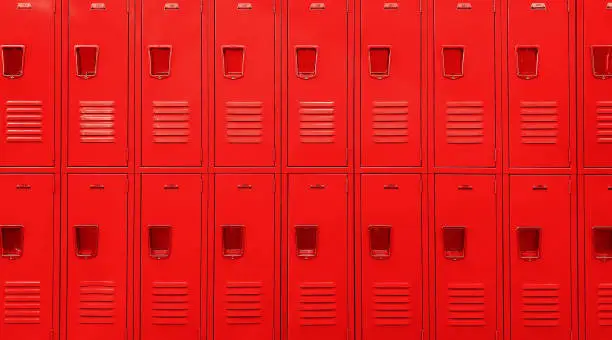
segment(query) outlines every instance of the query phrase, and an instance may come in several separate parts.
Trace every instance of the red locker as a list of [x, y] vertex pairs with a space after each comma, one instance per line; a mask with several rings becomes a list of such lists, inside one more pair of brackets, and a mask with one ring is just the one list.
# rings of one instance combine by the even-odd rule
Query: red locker
[[55, 312], [53, 304], [53, 270], [57, 270], [54, 255], [54, 179], [53, 175], [0, 175], [0, 191], [2, 195], [0, 214], [0, 286], [0, 302], [1, 306], [0, 333], [2, 339], [49, 339], [49, 332], [53, 327], [53, 316]]
[[199, 340], [201, 331], [201, 281], [202, 255], [205, 251], [202, 247], [202, 196], [203, 184], [200, 174], [188, 175], [142, 175], [141, 248], [141, 338], [149, 340], [165, 340], [170, 339]]
[[454, 0], [438, 0], [436, 4], [434, 24], [435, 66], [435, 82], [434, 147], [434, 161], [436, 167], [494, 167], [496, 161], [495, 138], [496, 114], [495, 91], [495, 0], [478, 0], [467, 2], [458, 2]]
[[510, 271], [510, 325], [513, 339], [527, 340], [546, 339], [571, 340], [571, 301], [572, 297], [571, 286], [571, 211], [570, 180], [568, 176], [510, 176], [510, 199], [509, 203], [510, 229], [509, 265]]
[[127, 166], [128, 148], [128, 74], [128, 25], [127, 0], [118, 0], [99, 3], [69, 0], [68, 19], [69, 48], [66, 52], [69, 56], [68, 94], [69, 106], [67, 115], [68, 125], [68, 165], [73, 166]]
[[168, 2], [164, 0], [148, 0], [142, 2], [142, 104], [141, 127], [142, 150], [141, 161], [143, 166], [200, 166], [202, 162], [202, 107], [201, 80], [202, 76], [201, 25], [201, 3], [197, 1], [186, 1]]
[[382, 175], [372, 174], [362, 176], [361, 215], [362, 302], [363, 340], [420, 339], [423, 328], [423, 257], [421, 203], [421, 179], [419, 175]]
[[348, 38], [348, 2], [328, 0], [314, 3], [310, 0], [293, 0], [288, 2], [288, 59], [287, 63], [288, 71], [288, 132], [288, 166], [346, 166], [348, 162]]
[[350, 298], [348, 294], [349, 284], [348, 277], [349, 263], [348, 252], [349, 234], [347, 221], [348, 207], [348, 179], [346, 175], [332, 175], [313, 174], [309, 175], [289, 175], [288, 194], [288, 230], [286, 239], [288, 243], [288, 319], [287, 340], [304, 340], [308, 339], [329, 340], [348, 339]]
[[67, 328], [68, 340], [89, 339], [127, 339], [127, 272], [128, 258], [127, 254], [128, 216], [128, 179], [126, 175], [108, 174], [106, 175], [68, 175], [68, 190], [67, 227], [65, 231], [68, 240], [67, 247]]
[[2, 34], [0, 38], [0, 57], [2, 73], [0, 80], [0, 166], [50, 166], [54, 165], [55, 92], [55, 0], [31, 0], [27, 2], [5, 1], [0, 2], [0, 13], [2, 13]]
[[361, 17], [361, 87], [361, 163], [365, 166], [419, 166], [421, 162], [421, 90], [422, 86], [421, 75], [421, 14], [419, 1], [412, 1], [399, 5], [384, 0], [362, 1], [362, 13], [368, 13]]
[[[239, 339], [248, 334], [248, 338], [254, 340], [269, 340], [274, 339], [275, 320], [274, 315], [276, 298], [275, 293], [275, 254], [278, 248], [275, 239], [276, 230], [275, 223], [275, 177], [271, 174], [246, 174], [242, 175], [216, 175], [215, 186], [215, 225], [214, 236], [215, 242], [214, 265], [214, 340], [230, 340]], [[242, 207], [242, 213], [237, 213], [236, 207]]]
[[497, 279], [497, 269], [502, 260], [497, 257], [498, 239], [496, 179], [491, 175], [437, 175], [435, 179], [435, 277], [436, 334], [438, 340], [495, 339], [498, 327], [497, 320], [497, 306], [501, 291]]
[[[215, 73], [215, 166], [275, 166], [275, 114], [277, 110], [275, 98], [276, 61], [275, 38], [276, 17], [275, 12], [275, 1], [260, 0], [243, 3], [237, 1], [217, 0], [215, 11], [215, 54], [216, 58]], [[237, 29], [237, 27], [247, 27], [250, 29]]]
[[530, 0], [514, 0], [509, 2], [508, 37], [509, 121], [509, 159], [511, 167], [570, 167], [570, 145], [569, 141], [570, 115], [569, 103], [570, 89], [569, 74], [570, 70], [569, 59], [569, 0], [548, 0], [537, 2]]
[[612, 29], [612, 4], [606, 0], [588, 0], [582, 2], [584, 7], [584, 24], [582, 28], [584, 43], [582, 52], [584, 60], [583, 70], [584, 78], [582, 93], [584, 100], [583, 106], [579, 109], [583, 110], [584, 145], [581, 151], [585, 167], [612, 167], [612, 98], [610, 94], [612, 90], [612, 67], [610, 63], [612, 50], [612, 40], [607, 33]]
[[610, 214], [610, 202], [612, 202], [612, 176], [586, 176], [585, 181], [585, 248], [586, 288], [585, 292], [586, 302], [586, 340], [607, 340], [610, 336], [612, 321], [612, 260], [612, 214]]

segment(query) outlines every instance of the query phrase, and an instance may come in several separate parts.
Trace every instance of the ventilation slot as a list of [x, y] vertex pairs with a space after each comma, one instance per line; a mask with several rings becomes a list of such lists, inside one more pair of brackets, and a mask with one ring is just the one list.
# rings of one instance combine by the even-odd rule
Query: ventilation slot
[[464, 76], [464, 47], [443, 47], [442, 51], [443, 57], [443, 76], [450, 79], [456, 79], [460, 78]]
[[612, 226], [597, 226], [593, 228], [593, 232], [592, 236], [593, 248], [595, 258], [599, 259], [604, 261], [612, 259]]
[[411, 303], [412, 299], [411, 292], [411, 286], [405, 282], [382, 282], [373, 284], [373, 302], [374, 308], [373, 315], [376, 326], [407, 326], [412, 324], [413, 314]]
[[262, 323], [263, 314], [262, 305], [262, 282], [228, 282], [226, 286], [225, 299], [225, 309], [226, 323], [232, 325], [252, 325]]
[[243, 256], [244, 252], [244, 235], [245, 229], [243, 225], [223, 225], [222, 228], [223, 254], [223, 256], [233, 259]]
[[318, 226], [314, 225], [296, 225], [295, 230], [297, 256], [306, 259], [311, 258], [316, 256], [317, 252], [318, 234]]
[[244, 68], [245, 48], [242, 46], [227, 46], [222, 48], [223, 54], [223, 59], [224, 77], [231, 79], [236, 79], [240, 78], [244, 76]]
[[24, 234], [22, 226], [14, 225], [5, 225], [0, 227], [0, 233], [1, 251], [2, 257], [6, 257], [12, 259], [18, 258], [23, 255], [24, 247]]
[[190, 108], [188, 102], [155, 101], [153, 104], [153, 139], [154, 143], [167, 144], [183, 144], [188, 143], [190, 132]]
[[116, 292], [116, 286], [115, 282], [109, 281], [88, 281], [80, 283], [79, 310], [80, 324], [112, 324], [116, 322], [115, 318], [116, 304], [115, 298]]
[[11, 79], [16, 78], [23, 76], [24, 72], [24, 64], [25, 46], [10, 46], [6, 45], [2, 47], [2, 56], [3, 76]]
[[187, 325], [189, 313], [189, 288], [187, 282], [153, 282], [152, 287], [152, 321], [153, 325]]
[[465, 327], [486, 326], [485, 315], [485, 292], [484, 285], [480, 283], [468, 283], [466, 284], [452, 284], [448, 286], [448, 324], [452, 326]]
[[77, 76], [86, 79], [96, 76], [97, 70], [99, 50], [99, 46], [75, 46], [76, 61], [77, 71]]
[[101, 101], [82, 101], [80, 104], [80, 141], [83, 143], [111, 143], [115, 142], [115, 102], [111, 101], [107, 102]]
[[608, 144], [612, 143], [612, 102], [608, 101], [598, 101], [596, 104], [596, 114], [597, 142], [601, 144]]
[[600, 326], [612, 326], [612, 283], [600, 283], [598, 289], [597, 295], [598, 311], [598, 320]]
[[446, 140], [448, 144], [481, 144], [484, 140], [484, 102], [446, 102]]
[[300, 142], [308, 144], [331, 144], [335, 142], [335, 102], [300, 102], [299, 115], [300, 113]]
[[519, 247], [519, 257], [524, 260], [531, 261], [536, 260], [540, 258], [541, 238], [540, 233], [541, 229], [536, 227], [518, 227], [517, 230], [518, 243]]
[[308, 47], [296, 47], [296, 63], [297, 77], [303, 79], [310, 79], [316, 76], [317, 72], [318, 52], [318, 48], [310, 46]]
[[523, 144], [557, 144], [559, 121], [557, 106], [557, 102], [520, 102], [521, 128], [521, 140]]
[[390, 47], [369, 47], [369, 58], [370, 64], [369, 66], [370, 76], [377, 79], [382, 79], [388, 77], [390, 74]]
[[299, 289], [300, 293], [299, 300], [300, 301], [299, 314], [300, 325], [305, 326], [332, 326], [337, 324], [337, 299], [336, 286], [335, 282], [307, 282], [300, 285]]
[[526, 327], [555, 327], [560, 325], [560, 301], [559, 292], [560, 286], [557, 284], [525, 284], [522, 289], [522, 306], [521, 311], [523, 322]]
[[159, 225], [149, 226], [149, 256], [155, 259], [165, 259], [170, 257], [171, 249], [171, 227], [166, 225], [163, 226]]
[[459, 260], [465, 258], [465, 227], [457, 226], [444, 226], [442, 232], [443, 230], [444, 257], [451, 260]]
[[591, 46], [592, 56], [592, 61], [593, 75], [598, 78], [605, 79], [609, 78], [612, 74], [612, 46]]
[[7, 142], [12, 143], [39, 143], [43, 141], [43, 131], [42, 114], [43, 116], [42, 102], [38, 101], [6, 101], [6, 133], [5, 137]]
[[390, 257], [391, 233], [391, 226], [387, 225], [369, 225], [370, 251], [370, 255], [375, 259], [385, 259]]
[[150, 76], [160, 79], [166, 78], [170, 75], [172, 47], [170, 46], [150, 46], [148, 52], [149, 54]]
[[538, 76], [539, 64], [539, 51], [537, 47], [516, 47], [517, 61], [517, 77], [528, 80], [534, 78]]
[[14, 325], [40, 324], [41, 308], [41, 291], [40, 282], [36, 281], [4, 281], [3, 320], [3, 326], [11, 324]]
[[408, 102], [381, 102], [375, 101], [373, 109], [373, 124], [372, 129], [374, 142], [382, 144], [396, 144], [407, 143], [409, 135], [408, 134]]
[[93, 258], [97, 256], [98, 252], [99, 229], [97, 225], [78, 225], [74, 227], [75, 233], [75, 238], [76, 256], [82, 258]]
[[226, 102], [226, 133], [227, 139], [230, 144], [258, 144], [262, 143], [263, 135], [263, 102]]

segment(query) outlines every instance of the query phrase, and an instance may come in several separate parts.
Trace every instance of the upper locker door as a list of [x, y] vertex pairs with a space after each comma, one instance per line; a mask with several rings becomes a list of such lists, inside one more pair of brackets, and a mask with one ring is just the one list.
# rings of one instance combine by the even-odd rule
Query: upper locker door
[[494, 176], [478, 175], [436, 175], [435, 180], [435, 278], [436, 333], [438, 340], [465, 340], [469, 339], [484, 340], [496, 338], [497, 324], [497, 302], [500, 296], [497, 280], [498, 266], [501, 260], [497, 256], [499, 243], [498, 238], [496, 186]]
[[361, 163], [365, 166], [419, 166], [421, 162], [421, 55], [422, 49], [420, 0], [398, 3], [382, 0], [362, 1], [362, 12], [368, 14], [362, 16], [361, 49]]
[[0, 175], [0, 190], [2, 194], [0, 214], [0, 286], [0, 332], [2, 339], [49, 339], [49, 330], [53, 328], [53, 273], [56, 268], [54, 258], [54, 175]]
[[455, 0], [438, 0], [435, 5], [434, 35], [435, 47], [435, 101], [434, 132], [434, 159], [436, 167], [495, 167], [496, 106], [495, 101], [495, 17], [493, 0], [473, 0], [466, 2], [459, 2]]
[[215, 186], [215, 226], [214, 235], [215, 243], [214, 264], [214, 340], [233, 340], [243, 338], [247, 333], [250, 340], [274, 340], [275, 321], [275, 257], [278, 247], [276, 243], [275, 212], [275, 180], [272, 174], [246, 174], [244, 175], [216, 175]]
[[109, 339], [123, 339], [127, 338], [127, 309], [128, 223], [128, 180], [126, 175], [68, 175], [68, 220], [66, 232], [68, 241], [67, 250], [68, 265], [67, 294], [67, 340], [76, 340], [85, 338], [94, 340]]
[[115, 0], [97, 3], [85, 1], [69, 0], [69, 7], [69, 69], [68, 95], [69, 99], [68, 118], [68, 166], [127, 166], [128, 110], [128, 59], [128, 25], [127, 0]]
[[547, 0], [535, 2], [531, 0], [511, 0], [509, 4], [508, 52], [509, 106], [509, 155], [510, 167], [569, 167], [570, 158], [569, 129], [569, 88], [569, 14], [567, 0]]
[[[273, 166], [275, 162], [275, 114], [276, 110], [275, 91], [276, 68], [275, 33], [276, 22], [275, 1], [267, 0], [259, 0], [247, 2], [241, 2], [237, 0], [216, 0], [215, 43], [215, 148], [215, 166]], [[248, 27], [248, 29], [237, 29], [237, 27]]]
[[382, 340], [419, 339], [423, 328], [423, 263], [421, 200], [421, 183], [419, 175], [385, 175], [371, 174], [362, 176], [361, 222], [362, 296], [363, 305], [361, 313], [363, 322], [363, 340]]
[[610, 214], [610, 202], [612, 202], [612, 176], [586, 176], [585, 205], [584, 215], [585, 219], [585, 254], [586, 282], [585, 287], [586, 309], [586, 340], [608, 340], [612, 329], [612, 223], [612, 214]]
[[0, 166], [50, 166], [54, 165], [55, 93], [55, 0], [32, 0], [25, 2], [6, 0], [0, 2], [0, 13], [2, 13], [2, 33], [0, 37], [1, 60], [0, 93]]
[[584, 100], [583, 105], [580, 109], [583, 113], [584, 142], [583, 148], [580, 152], [586, 167], [612, 167], [612, 40], [608, 34], [612, 29], [612, 3], [607, 0], [591, 0], [582, 2], [584, 7], [583, 32], [584, 45], [582, 46], [584, 79], [582, 93]]
[[202, 248], [202, 191], [203, 187], [201, 175], [197, 174], [187, 175], [142, 175], [141, 212], [141, 310], [140, 314], [142, 339], [153, 340], [181, 339], [186, 340], [199, 340], [201, 335], [201, 282], [202, 254], [206, 253]]
[[288, 49], [287, 53], [288, 79], [288, 166], [347, 166], [348, 162], [348, 39], [348, 14], [347, 1], [327, 0], [320, 2], [309, 0], [291, 0], [288, 5]]
[[142, 151], [141, 160], [143, 166], [200, 166], [202, 162], [202, 105], [201, 68], [202, 60], [201, 39], [202, 35], [201, 18], [201, 1], [177, 0], [170, 2], [163, 0], [147, 0], [142, 2], [143, 9], [142, 38], [142, 66], [141, 144]]
[[286, 239], [288, 243], [288, 328], [287, 332], [289, 340], [307, 340], [311, 339], [328, 340], [347, 339], [349, 307], [348, 245], [349, 239], [347, 220], [348, 206], [348, 180], [346, 175], [317, 175], [289, 175], [288, 198], [288, 230]]
[[512, 338], [518, 340], [554, 339], [567, 340], [571, 338], [572, 305], [571, 276], [571, 221], [572, 215], [570, 206], [569, 176], [510, 176], [510, 248], [510, 300]]

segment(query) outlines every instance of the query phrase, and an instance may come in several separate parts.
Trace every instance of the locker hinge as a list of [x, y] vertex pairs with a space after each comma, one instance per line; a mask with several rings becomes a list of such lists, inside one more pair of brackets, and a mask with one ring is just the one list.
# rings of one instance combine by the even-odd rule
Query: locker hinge
[[125, 193], [129, 193], [129, 179], [126, 175], [125, 184]]
[[276, 166], [276, 149], [274, 146], [273, 151], [273, 165]]
[[349, 156], [349, 150], [347, 147], [345, 150], [345, 159], [348, 164]]
[[568, 193], [571, 194], [572, 192], [572, 182], [571, 177], [568, 182]]
[[421, 340], [424, 340], [424, 331], [422, 328], [421, 333]]
[[494, 182], [494, 193], [496, 196], [497, 192], [497, 180], [495, 177]]
[[52, 184], [52, 191], [53, 195], [55, 193], [55, 189], [56, 185], [55, 178]]
[[498, 340], [500, 335], [500, 334], [499, 330], [496, 330], [496, 340]]
[[345, 191], [348, 195], [349, 189], [349, 187], [348, 178], [347, 176], [345, 183]]
[[496, 147], [494, 150], [494, 165], [497, 166], [497, 158], [498, 150]]
[[276, 193], [276, 175], [273, 175], [273, 193]]
[[50, 329], [49, 334], [49, 339], [52, 340], [54, 339], [54, 329]]
[[273, 1], [272, 8], [273, 14], [276, 14], [276, 0], [271, 0]]
[[200, 7], [200, 13], [203, 13], [204, 2], [205, 1], [201, 0]]
[[496, 2], [497, 1], [493, 0], [493, 13], [496, 13]]
[[347, 14], [350, 13], [350, 0], [347, 0], [346, 3], [346, 12]]
[[126, 148], [125, 151], [125, 160], [127, 164], [129, 161], [129, 148]]
[[200, 193], [203, 194], [204, 190], [204, 182], [202, 176], [200, 179], [201, 184], [200, 185]]
[[422, 176], [420, 176], [419, 180], [420, 190], [421, 195], [423, 192], [423, 181]]
[[422, 0], [419, 0], [419, 13], [421, 14], [423, 13], [422, 6]]
[[568, 164], [571, 165], [571, 148], [568, 148]]

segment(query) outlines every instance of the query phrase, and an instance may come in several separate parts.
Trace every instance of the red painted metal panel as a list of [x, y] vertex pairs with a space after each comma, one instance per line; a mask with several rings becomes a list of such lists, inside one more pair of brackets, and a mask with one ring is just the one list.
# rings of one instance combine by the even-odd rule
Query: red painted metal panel
[[0, 175], [0, 191], [2, 195], [0, 214], [0, 283], [2, 287], [0, 294], [1, 313], [0, 318], [0, 339], [49, 339], [49, 332], [53, 327], [52, 320], [54, 312], [53, 307], [53, 271], [56, 270], [53, 247], [54, 229], [54, 203], [53, 199], [54, 179], [52, 175]]
[[[275, 162], [275, 113], [277, 109], [275, 99], [275, 29], [276, 19], [274, 1], [261, 0], [238, 4], [234, 1], [221, 0], [216, 2], [215, 41], [216, 50], [215, 81], [215, 166], [273, 166]], [[236, 27], [249, 27], [249, 29], [240, 29]]]
[[436, 282], [435, 286], [436, 326], [437, 339], [495, 339], [497, 329], [497, 301], [501, 292], [498, 288], [497, 277], [497, 269], [502, 260], [497, 258], [498, 237], [496, 185], [494, 176], [480, 175], [436, 175], [435, 180], [435, 269]]
[[142, 175], [141, 212], [141, 295], [141, 338], [154, 340], [179, 339], [200, 339], [201, 322], [201, 295], [202, 241], [202, 180], [199, 174], [187, 175]]
[[361, 144], [362, 164], [366, 166], [419, 166], [421, 162], [421, 36], [421, 16], [419, 0], [394, 6], [386, 0], [363, 1], [362, 12], [368, 14], [361, 17], [361, 47]]
[[73, 166], [126, 166], [128, 154], [128, 75], [128, 25], [127, 0], [120, 0], [101, 3], [94, 3], [69, 0], [69, 48], [67, 52], [69, 57], [68, 92], [69, 101], [68, 116], [68, 165]]
[[569, 97], [570, 88], [569, 75], [570, 70], [569, 59], [569, 8], [566, 0], [549, 0], [538, 2], [527, 0], [514, 0], [509, 3], [508, 34], [509, 126], [509, 158], [511, 167], [569, 167], [570, 145], [569, 136], [570, 120]]
[[111, 174], [103, 175], [88, 175], [68, 175], [68, 206], [66, 235], [68, 242], [66, 247], [68, 263], [67, 272], [67, 329], [68, 339], [123, 339], [127, 337], [127, 307], [128, 223], [128, 180], [126, 175]]
[[612, 51], [612, 41], [608, 33], [612, 28], [612, 13], [609, 1], [605, 0], [589, 1], [584, 1], [584, 25], [582, 29], [584, 42], [582, 49], [584, 60], [583, 70], [584, 78], [583, 90], [584, 102], [581, 108], [584, 112], [584, 144], [581, 153], [586, 167], [612, 167], [612, 96], [612, 67], [610, 63]]
[[55, 25], [55, 0], [32, 0], [27, 2], [5, 1], [0, 2], [0, 13], [2, 13], [2, 34], [0, 38], [0, 67], [2, 72], [0, 79], [0, 166], [50, 166], [54, 165], [55, 83]]
[[168, 2], [164, 0], [147, 0], [142, 3], [142, 113], [141, 124], [142, 152], [141, 159], [143, 166], [200, 166], [202, 162], [202, 126], [201, 63], [201, 3], [197, 1]]
[[[216, 175], [215, 186], [215, 228], [214, 232], [215, 244], [214, 276], [215, 280], [214, 295], [214, 339], [219, 340], [224, 339], [231, 340], [240, 338], [247, 334], [250, 340], [269, 340], [274, 338], [275, 274], [275, 255], [277, 247], [275, 243], [275, 176], [268, 174], [245, 174], [243, 175]], [[238, 213], [237, 208], [243, 210]]]
[[510, 219], [510, 300], [510, 325], [513, 339], [529, 340], [546, 338], [563, 339], [570, 339], [572, 300], [571, 283], [571, 205], [569, 176], [511, 176], [509, 209]]
[[586, 279], [585, 289], [586, 305], [584, 309], [586, 313], [586, 340], [603, 340], [609, 338], [612, 324], [612, 260], [612, 222], [612, 214], [610, 214], [610, 202], [612, 202], [612, 176], [586, 176], [585, 181], [585, 257]]
[[309, 0], [291, 0], [288, 5], [288, 60], [287, 64], [288, 70], [288, 166], [346, 166], [348, 161], [348, 78], [347, 1], [331, 1], [313, 2]]
[[363, 305], [362, 309], [364, 340], [384, 339], [388, 340], [410, 338], [419, 339], [423, 328], [423, 258], [421, 212], [421, 181], [419, 175], [372, 175], [362, 176], [361, 223], [362, 295]]
[[311, 175], [289, 175], [288, 192], [288, 229], [287, 233], [288, 251], [288, 321], [287, 338], [291, 340], [314, 339], [329, 340], [346, 339], [348, 335], [349, 319], [348, 272], [349, 268], [347, 212], [348, 214], [348, 180], [346, 175], [333, 175], [313, 174]]
[[495, 167], [496, 108], [495, 97], [495, 17], [493, 0], [479, 0], [467, 2], [458, 2], [454, 0], [436, 1], [434, 25], [435, 67], [434, 157], [435, 167]]

